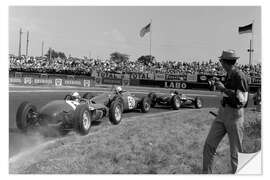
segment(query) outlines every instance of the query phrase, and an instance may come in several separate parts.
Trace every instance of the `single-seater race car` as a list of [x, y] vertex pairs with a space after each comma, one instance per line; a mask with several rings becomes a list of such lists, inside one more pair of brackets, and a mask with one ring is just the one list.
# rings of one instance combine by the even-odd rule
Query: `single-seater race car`
[[117, 102], [120, 103], [122, 111], [125, 112], [133, 110], [141, 110], [141, 112], [146, 113], [150, 110], [150, 101], [149, 97], [146, 96], [141, 98], [137, 97], [129, 92], [125, 90], [121, 89], [123, 88], [119, 86], [117, 87], [112, 87], [111, 91], [107, 92], [105, 92], [96, 96], [92, 95], [94, 94], [88, 93], [84, 94], [83, 98], [89, 99], [91, 103], [96, 104], [103, 104], [106, 106], [111, 106], [109, 105], [113, 102]]
[[157, 95], [157, 94], [152, 92], [148, 94], [149, 99], [150, 97], [151, 103], [151, 107], [155, 107], [157, 104], [159, 105], [172, 107], [174, 110], [178, 110], [180, 107], [184, 107], [193, 106], [196, 108], [202, 108], [203, 104], [202, 105], [202, 100], [198, 97], [189, 97], [184, 94], [182, 94], [177, 91], [172, 91], [168, 94], [162, 95]]
[[68, 133], [69, 131], [74, 130], [82, 135], [86, 135], [89, 133], [92, 122], [102, 119], [104, 117], [108, 116], [112, 124], [120, 124], [122, 117], [122, 108], [120, 103], [116, 101], [110, 104], [109, 108], [103, 104], [93, 104], [90, 100], [85, 98], [81, 98], [78, 92], [74, 92], [73, 94], [67, 94], [63, 100], [55, 100], [50, 102], [46, 104], [38, 110], [35, 106], [28, 102], [23, 102], [19, 107], [17, 111], [16, 118], [16, 122], [17, 126], [21, 131], [25, 132], [31, 129], [39, 128], [39, 127], [57, 130], [59, 134], [64, 135]]

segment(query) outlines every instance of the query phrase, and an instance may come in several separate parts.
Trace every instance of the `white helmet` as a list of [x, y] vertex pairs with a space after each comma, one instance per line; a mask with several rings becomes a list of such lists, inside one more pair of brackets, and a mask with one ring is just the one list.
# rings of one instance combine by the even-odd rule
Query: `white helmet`
[[78, 92], [74, 92], [72, 95], [72, 97], [76, 98], [77, 99], [81, 98], [80, 97], [79, 93]]
[[122, 91], [122, 87], [121, 86], [117, 86], [116, 89], [117, 92], [121, 92]]

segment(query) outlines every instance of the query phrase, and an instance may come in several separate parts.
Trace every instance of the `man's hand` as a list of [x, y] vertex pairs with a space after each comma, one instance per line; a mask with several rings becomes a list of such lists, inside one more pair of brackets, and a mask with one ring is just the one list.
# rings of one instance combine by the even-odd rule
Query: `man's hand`
[[215, 85], [218, 91], [219, 90], [223, 92], [225, 89], [225, 87], [221, 81], [217, 81], [216, 80]]

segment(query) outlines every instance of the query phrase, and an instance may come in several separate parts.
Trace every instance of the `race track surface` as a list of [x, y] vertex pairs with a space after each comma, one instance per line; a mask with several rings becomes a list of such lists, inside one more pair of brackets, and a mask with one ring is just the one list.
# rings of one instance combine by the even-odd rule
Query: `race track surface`
[[[74, 91], [79, 91], [81, 95], [86, 92], [91, 92], [94, 94], [98, 94], [110, 90], [110, 87], [98, 87], [86, 89], [84, 88], [59, 88], [37, 87], [22, 87], [10, 86], [9, 91], [9, 157], [13, 156], [37, 143], [41, 143], [40, 141], [44, 142], [51, 139], [56, 137], [50, 137], [42, 138], [42, 140], [35, 135], [37, 134], [23, 134], [19, 132], [16, 126], [16, 112], [20, 104], [24, 101], [30, 102], [35, 105], [38, 109], [50, 101], [58, 99], [63, 99], [65, 95]], [[216, 92], [205, 91], [195, 90], [181, 90], [181, 92], [189, 96], [198, 96], [202, 98], [204, 108], [218, 107], [219, 103], [219, 99], [220, 93]], [[163, 93], [167, 93], [172, 89], [156, 88], [130, 87], [125, 87], [125, 89], [129, 91], [138, 96], [142, 96], [146, 95], [150, 92]], [[90, 133], [101, 130], [111, 125], [107, 118], [99, 122], [94, 123]], [[138, 117], [146, 115], [138, 111], [136, 112], [131, 112], [123, 114], [123, 121], [128, 118], [133, 117]], [[158, 107], [156, 108], [152, 108], [148, 114], [151, 114], [163, 112], [172, 111], [170, 108]], [[184, 111], [186, 108], [182, 108], [178, 111]]]

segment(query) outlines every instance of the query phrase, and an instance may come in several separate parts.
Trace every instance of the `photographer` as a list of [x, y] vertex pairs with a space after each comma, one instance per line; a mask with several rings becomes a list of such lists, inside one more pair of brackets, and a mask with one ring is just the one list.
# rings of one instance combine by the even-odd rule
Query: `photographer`
[[246, 77], [243, 72], [236, 68], [235, 64], [238, 58], [233, 50], [223, 51], [221, 58], [219, 56], [222, 66], [227, 74], [224, 86], [220, 81], [216, 81], [215, 84], [216, 88], [223, 93], [223, 97], [219, 109], [218, 114], [211, 127], [208, 135], [205, 142], [203, 153], [203, 173], [212, 173], [212, 165], [214, 156], [218, 145], [227, 132], [229, 137], [231, 159], [232, 173], [236, 173], [238, 162], [238, 152], [242, 152], [243, 127], [244, 117], [244, 108], [247, 104], [248, 98], [248, 82]]

